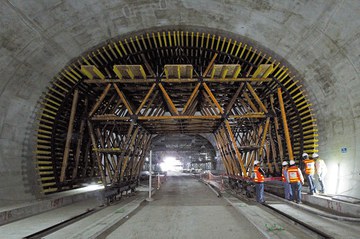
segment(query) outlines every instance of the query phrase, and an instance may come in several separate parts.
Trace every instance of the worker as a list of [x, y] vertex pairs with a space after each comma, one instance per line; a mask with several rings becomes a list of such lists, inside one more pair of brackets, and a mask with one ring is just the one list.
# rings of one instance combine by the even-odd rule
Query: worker
[[308, 154], [307, 153], [303, 153], [302, 157], [303, 159], [303, 163], [305, 167], [305, 175], [309, 185], [309, 194], [312, 195], [317, 192], [316, 191], [316, 190], [314, 182], [315, 164], [315, 161], [312, 159], [310, 159]]
[[287, 176], [288, 162], [286, 161], [285, 160], [282, 164], [282, 180], [284, 187], [284, 189], [285, 199], [290, 200], [292, 197], [292, 192], [291, 187], [289, 181], [288, 174]]
[[288, 178], [291, 186], [292, 194], [293, 192], [291, 199], [289, 200], [295, 200], [299, 205], [301, 202], [301, 192], [302, 186], [304, 183], [304, 179], [300, 169], [295, 165], [295, 161], [294, 160], [290, 160], [290, 165], [287, 171]]
[[324, 179], [327, 173], [327, 167], [324, 161], [325, 160], [320, 159], [318, 154], [316, 153], [315, 152], [312, 156], [313, 160], [315, 160], [315, 169], [318, 180], [320, 187], [319, 193], [325, 193], [324, 183]]
[[265, 174], [264, 170], [260, 167], [260, 162], [257, 160], [255, 160], [254, 163], [254, 179], [256, 191], [256, 201], [263, 204], [265, 202], [264, 195], [264, 180]]

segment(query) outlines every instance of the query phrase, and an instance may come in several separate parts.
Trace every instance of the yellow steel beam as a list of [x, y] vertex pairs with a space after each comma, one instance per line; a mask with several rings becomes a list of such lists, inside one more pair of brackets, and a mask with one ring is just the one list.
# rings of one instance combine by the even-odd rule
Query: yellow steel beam
[[204, 72], [202, 76], [205, 77], [206, 77], [206, 76], [213, 65], [215, 61], [218, 54], [216, 53], [215, 53], [212, 59]]
[[221, 79], [224, 80], [227, 74], [229, 69], [228, 66], [224, 66], [224, 67], [221, 74]]
[[181, 113], [182, 114], [184, 114], [190, 105], [194, 100], [199, 91], [200, 83], [198, 83], [192, 93], [185, 105]]
[[212, 115], [202, 116], [198, 115], [194, 116], [180, 115], [176, 115], [178, 116], [140, 116], [139, 115], [138, 120], [183, 120], [190, 119], [188, 120], [195, 119], [201, 119], [208, 120], [221, 119], [222, 116], [218, 115]]
[[179, 113], [177, 109], [169, 96], [166, 91], [164, 87], [163, 87], [161, 83], [158, 84], [158, 85], [164, 96], [165, 100], [169, 107], [170, 112], [174, 115], [179, 115]]
[[[270, 118], [267, 118], [266, 121], [265, 126], [263, 130], [261, 141], [261, 143], [259, 149], [259, 155], [260, 159], [262, 157], [263, 147], [264, 147], [267, 134], [269, 127], [270, 122]], [[269, 158], [268, 159], [269, 161]]]
[[247, 85], [247, 87], [249, 90], [251, 94], [254, 98], [255, 100], [263, 111], [266, 113], [268, 113], [268, 111], [265, 106], [260, 99], [253, 88], [250, 83], [245, 84]]
[[116, 84], [113, 84], [113, 85], [121, 99], [127, 109], [132, 116], [133, 112], [133, 111], [130, 106], [126, 98], [122, 92]]
[[104, 90], [102, 94], [93, 107], [89, 114], [89, 117], [91, 117], [96, 111], [105, 98], [107, 94], [111, 87], [111, 84], [108, 84]]
[[242, 160], [242, 157], [237, 146], [235, 138], [232, 131], [228, 120], [226, 118], [225, 121], [225, 125], [230, 138], [230, 140], [232, 143], [233, 149], [235, 150], [236, 156], [238, 160], [239, 164], [241, 168], [242, 174], [244, 176], [248, 176]]
[[142, 101], [140, 105], [136, 111], [135, 114], [138, 115], [143, 107], [144, 107], [145, 104], [149, 98], [156, 86], [156, 83], [153, 83], [153, 84], [145, 97]]
[[282, 118], [283, 120], [283, 124], [285, 136], [288, 151], [289, 159], [290, 160], [294, 160], [291, 143], [290, 136], [287, 123], [286, 114], [283, 100], [282, 95], [282, 93], [281, 88], [278, 88], [278, 98], [280, 106]]
[[252, 110], [256, 112], [260, 112], [259, 111], [255, 105], [252, 101], [248, 94], [245, 92], [244, 91], [243, 95], [247, 101]]
[[239, 57], [242, 58], [243, 55], [247, 47], [247, 45], [246, 43], [243, 47], [243, 49]]
[[114, 65], [113, 68], [113, 70], [120, 80], [124, 79], [123, 78], [122, 74], [121, 74], [120, 70], [119, 70], [117, 65]]
[[210, 89], [204, 81], [202, 84], [204, 88], [208, 95], [216, 106], [222, 115], [224, 112], [224, 111], [218, 102], [215, 97], [212, 93]]
[[236, 79], [241, 71], [241, 65], [238, 65], [235, 70], [232, 77], [234, 79]]
[[[130, 81], [125, 79], [108, 79], [104, 80], [90, 79], [84, 80], [85, 83], [90, 84], [98, 84], [119, 83], [135, 84], [142, 83], [151, 83], [156, 82], [156, 78], [149, 78], [145, 79], [141, 78], [139, 79], [135, 79]], [[270, 78], [226, 78], [224, 79], [215, 77], [211, 78], [212, 77], [208, 78], [204, 78], [203, 81], [206, 82], [217, 82], [221, 83], [228, 82], [269, 82], [273, 80]], [[198, 82], [198, 79], [192, 78], [186, 78], [182, 77], [181, 79], [175, 78], [166, 78], [160, 79], [160, 82], [187, 83]], [[118, 75], [119, 77], [123, 77], [122, 75]]]
[[240, 84], [237, 90], [230, 101], [225, 110], [225, 113], [228, 114], [232, 108], [236, 101], [236, 100], [238, 97], [242, 89], [243, 84]]

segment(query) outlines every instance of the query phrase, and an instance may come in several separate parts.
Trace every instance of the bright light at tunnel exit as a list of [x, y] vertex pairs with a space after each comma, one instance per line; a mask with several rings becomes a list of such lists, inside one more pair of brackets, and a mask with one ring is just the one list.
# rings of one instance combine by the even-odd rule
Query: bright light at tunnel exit
[[178, 160], [174, 157], [169, 157], [169, 156], [164, 158], [162, 163], [160, 163], [160, 167], [162, 171], [178, 171], [182, 169], [182, 165], [180, 160]]

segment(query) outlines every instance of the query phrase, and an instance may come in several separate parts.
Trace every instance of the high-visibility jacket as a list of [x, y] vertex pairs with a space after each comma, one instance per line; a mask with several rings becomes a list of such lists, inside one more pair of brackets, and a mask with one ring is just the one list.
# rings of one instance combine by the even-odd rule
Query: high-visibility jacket
[[295, 166], [290, 166], [287, 171], [288, 171], [288, 176], [290, 183], [303, 182], [303, 180], [304, 180], [301, 172], [298, 167], [294, 165]]
[[285, 182], [287, 181], [286, 178], [287, 171], [284, 167], [282, 170], [282, 181]]
[[305, 174], [312, 175], [315, 173], [315, 161], [312, 159], [306, 159], [304, 160], [303, 161], [303, 162], [305, 166]]
[[254, 181], [257, 182], [264, 182], [264, 175], [259, 171], [262, 171], [259, 166], [254, 166]]

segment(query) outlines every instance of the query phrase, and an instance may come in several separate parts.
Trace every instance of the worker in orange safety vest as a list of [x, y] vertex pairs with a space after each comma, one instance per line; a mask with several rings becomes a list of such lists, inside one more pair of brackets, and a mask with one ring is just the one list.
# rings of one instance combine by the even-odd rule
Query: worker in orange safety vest
[[304, 183], [304, 179], [300, 169], [295, 165], [295, 161], [294, 160], [290, 160], [290, 166], [288, 169], [287, 174], [291, 187], [293, 194], [291, 198], [291, 200], [295, 200], [297, 204], [301, 203], [301, 192], [302, 186]]
[[254, 168], [253, 172], [255, 185], [256, 191], [256, 201], [260, 203], [264, 203], [265, 202], [264, 195], [264, 180], [265, 174], [264, 170], [260, 167], [260, 162], [257, 160], [255, 160], [254, 163]]
[[316, 191], [316, 190], [314, 182], [315, 164], [315, 162], [314, 160], [309, 158], [309, 156], [307, 153], [303, 153], [302, 157], [303, 159], [303, 163], [305, 167], [305, 175], [307, 179], [309, 186], [309, 194], [312, 195], [317, 192]]

